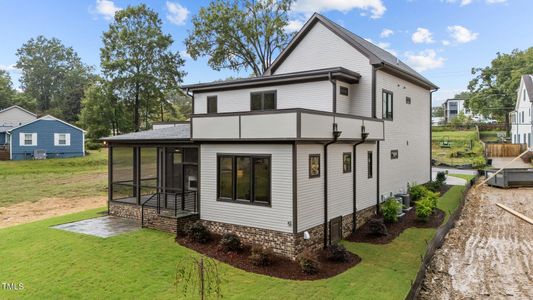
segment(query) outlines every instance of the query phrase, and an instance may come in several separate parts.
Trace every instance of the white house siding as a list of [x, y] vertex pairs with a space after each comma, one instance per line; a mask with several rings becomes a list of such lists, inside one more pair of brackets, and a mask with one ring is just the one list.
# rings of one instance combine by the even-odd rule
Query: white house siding
[[319, 144], [299, 144], [297, 148], [297, 216], [298, 232], [305, 230], [323, 223], [324, 217], [324, 193], [323, 174], [319, 177], [313, 178], [309, 178], [309, 154], [320, 154], [321, 174], [323, 171], [323, 165], [324, 161], [323, 152], [323, 145]]
[[[316, 23], [313, 27], [279, 66], [273, 74], [279, 74], [334, 67], [343, 67], [358, 73], [361, 75], [360, 82], [354, 85], [350, 92], [350, 96], [352, 103], [350, 107], [352, 114], [362, 116], [371, 116], [371, 102], [370, 98], [372, 83], [372, 68], [369, 63], [369, 59], [320, 23]], [[331, 93], [331, 89], [327, 90]]]
[[333, 144], [328, 147], [328, 220], [336, 217], [343, 216], [353, 213], [353, 172], [343, 173], [343, 153], [345, 152], [352, 153], [353, 149], [352, 144]]
[[[293, 198], [292, 181], [292, 145], [288, 144], [203, 144], [200, 146], [201, 160], [200, 187], [201, 191], [200, 208], [200, 218], [206, 220], [274, 230], [285, 232], [292, 232], [292, 202]], [[225, 153], [232, 154], [271, 154], [271, 181], [272, 193], [271, 207], [217, 201], [217, 155]]]
[[195, 100], [194, 114], [202, 114], [207, 113], [207, 96], [217, 96], [218, 113], [229, 112], [241, 112], [250, 111], [250, 94], [253, 92], [277, 90], [277, 109], [302, 108], [332, 112], [333, 107], [332, 96], [332, 84], [328, 80], [312, 82], [283, 85], [262, 87], [249, 89], [249, 88], [234, 90], [204, 93], [199, 92], [195, 93]]
[[[376, 76], [376, 91], [377, 113], [380, 118], [382, 114], [382, 88], [393, 92], [393, 121], [385, 121], [385, 140], [380, 143], [380, 195], [387, 195], [407, 189], [407, 183], [424, 183], [430, 180], [430, 105], [430, 91], [386, 73], [378, 70]], [[391, 150], [399, 150], [399, 159], [391, 159]], [[411, 97], [411, 104], [406, 104], [406, 97]]]
[[532, 118], [531, 114], [532, 104], [526, 92], [524, 84], [522, 79], [518, 93], [516, 106], [515, 108], [517, 112], [515, 115], [515, 120], [512, 120], [511, 137], [513, 143], [517, 143], [528, 144], [529, 146], [533, 145], [531, 142], [532, 124]]
[[[357, 178], [356, 187], [356, 192], [357, 210], [359, 211], [372, 206], [376, 205], [376, 191], [377, 161], [376, 142], [369, 142], [357, 146], [356, 173]], [[372, 150], [373, 158], [373, 177], [368, 179], [368, 152]]]
[[36, 119], [36, 116], [29, 113], [16, 107], [11, 108], [0, 112], [0, 126], [11, 126], [16, 127], [30, 122]]

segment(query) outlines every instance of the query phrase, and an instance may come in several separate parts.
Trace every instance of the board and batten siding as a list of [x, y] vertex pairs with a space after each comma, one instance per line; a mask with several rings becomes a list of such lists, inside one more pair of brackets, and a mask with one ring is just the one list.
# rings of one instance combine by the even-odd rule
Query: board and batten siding
[[[75, 157], [84, 155], [83, 151], [84, 133], [78, 129], [56, 120], [38, 120], [34, 122], [21, 127], [13, 129], [10, 133], [11, 139], [11, 146], [12, 159], [15, 160], [26, 159], [29, 155], [33, 154], [34, 150], [46, 150], [48, 158], [61, 157]], [[20, 133], [33, 133], [37, 134], [37, 145], [33, 146], [20, 146]], [[66, 146], [54, 146], [54, 133], [66, 133], [70, 134], [70, 145]]]
[[[431, 105], [430, 96], [430, 91], [382, 71], [378, 70], [376, 74], [376, 97], [378, 118], [382, 116], [382, 89], [393, 91], [393, 121], [385, 120], [385, 140], [380, 143], [380, 195], [386, 196], [407, 190], [407, 184], [416, 183], [421, 184], [431, 180], [430, 161], [430, 109]], [[399, 159], [391, 159], [391, 150], [398, 150]], [[406, 104], [406, 97], [411, 97], [411, 104]]]
[[[201, 191], [200, 208], [200, 218], [206, 220], [274, 230], [284, 232], [293, 232], [292, 221], [293, 195], [292, 182], [292, 144], [201, 144], [200, 149], [201, 160], [200, 187]], [[262, 154], [271, 155], [271, 207], [264, 206], [217, 201], [217, 154]]]
[[[372, 110], [371, 96], [372, 84], [372, 67], [370, 64], [369, 59], [333, 32], [320, 23], [316, 23], [293, 50], [278, 67], [273, 74], [280, 74], [335, 67], [342, 67], [358, 73], [362, 76], [358, 84], [354, 84], [349, 94], [351, 100], [350, 113], [354, 115], [370, 117]], [[337, 112], [344, 112], [345, 107], [341, 107]], [[327, 90], [331, 93], [331, 88]]]
[[242, 89], [213, 92], [196, 92], [194, 99], [195, 103], [194, 108], [194, 114], [203, 114], [207, 113], [207, 97], [212, 96], [217, 96], [217, 113], [234, 112], [245, 112], [251, 110], [251, 93], [263, 91], [276, 91], [277, 95], [277, 109], [303, 108], [331, 112], [333, 108], [332, 95], [332, 84], [327, 80], [314, 82], [272, 86], [256, 88], [246, 88]]

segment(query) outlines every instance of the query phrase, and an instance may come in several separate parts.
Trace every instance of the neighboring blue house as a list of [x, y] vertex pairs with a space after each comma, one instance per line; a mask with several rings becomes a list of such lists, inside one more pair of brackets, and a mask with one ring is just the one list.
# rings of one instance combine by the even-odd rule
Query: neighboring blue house
[[11, 129], [7, 131], [7, 135], [11, 160], [18, 160], [38, 158], [36, 153], [44, 154], [48, 158], [60, 158], [84, 156], [85, 152], [84, 142], [85, 140], [85, 131], [75, 126], [51, 116], [47, 115], [30, 122]]

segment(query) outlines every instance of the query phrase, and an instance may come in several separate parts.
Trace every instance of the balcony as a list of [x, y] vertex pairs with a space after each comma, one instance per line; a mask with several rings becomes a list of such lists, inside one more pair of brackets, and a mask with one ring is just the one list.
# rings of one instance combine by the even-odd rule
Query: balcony
[[368, 140], [384, 140], [384, 125], [382, 120], [371, 118], [304, 109], [280, 109], [282, 110], [207, 114], [198, 114], [192, 116], [192, 139], [196, 141], [210, 141], [237, 140], [250, 141], [273, 140], [330, 140], [332, 136], [332, 124], [337, 122], [338, 128], [343, 133], [338, 140], [352, 141], [361, 139], [361, 127], [365, 125], [365, 131], [369, 133]]

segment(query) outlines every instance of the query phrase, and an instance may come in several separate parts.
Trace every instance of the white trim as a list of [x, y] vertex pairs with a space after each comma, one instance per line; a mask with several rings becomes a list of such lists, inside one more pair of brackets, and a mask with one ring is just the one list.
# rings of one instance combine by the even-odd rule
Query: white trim
[[[29, 147], [36, 146], [38, 145], [37, 141], [38, 137], [38, 134], [37, 133], [25, 132], [20, 132], [19, 135], [19, 146], [22, 147]], [[31, 144], [26, 144], [26, 135], [29, 135], [27, 134], [31, 134]], [[12, 146], [11, 144], [10, 147]]]
[[17, 127], [12, 128], [7, 132], [10, 132], [16, 129], [18, 129], [33, 123], [38, 121], [41, 120], [49, 120], [58, 121], [66, 125], [81, 131], [83, 133], [87, 132], [86, 131], [82, 129], [64, 121], [54, 117], [50, 115], [47, 115], [40, 118], [34, 120], [28, 123], [21, 125]]
[[11, 106], [2, 110], [0, 110], [0, 113], [2, 113], [9, 110], [16, 108], [17, 108], [31, 115], [36, 116], [36, 114], [29, 111], [17, 105], [12, 105], [14, 106]]
[[10, 156], [10, 160], [13, 160], [13, 152], [12, 154], [13, 149], [12, 138], [12, 134], [11, 134], [8, 132], [5, 133], [9, 136], [9, 142]]

